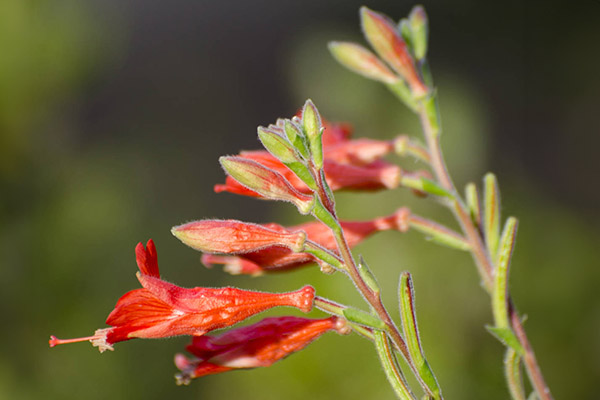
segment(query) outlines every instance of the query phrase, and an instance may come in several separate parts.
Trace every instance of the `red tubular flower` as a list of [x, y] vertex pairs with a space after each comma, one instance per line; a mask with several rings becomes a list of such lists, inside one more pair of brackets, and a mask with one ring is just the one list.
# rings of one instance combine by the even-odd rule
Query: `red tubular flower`
[[[290, 249], [280, 246], [273, 246], [242, 254], [237, 256], [231, 255], [224, 256], [220, 255], [206, 254], [202, 255], [202, 263], [208, 267], [215, 265], [224, 265], [225, 271], [234, 274], [260, 275], [266, 272], [281, 271], [303, 266], [317, 261], [313, 255], [306, 253], [294, 253]], [[397, 230], [403, 232], [409, 230], [408, 221], [410, 214], [409, 209], [401, 208], [390, 216], [377, 218], [369, 221], [342, 221], [341, 223], [350, 247], [355, 246], [374, 233], [386, 230]], [[270, 229], [288, 232], [304, 231], [308, 239], [333, 252], [337, 252], [337, 245], [331, 230], [321, 223], [315, 221], [287, 228], [276, 224], [264, 224]]]
[[192, 379], [207, 375], [229, 371], [235, 369], [246, 369], [260, 367], [267, 367], [297, 351], [301, 350], [324, 333], [331, 330], [335, 330], [342, 334], [348, 333], [348, 329], [343, 320], [337, 317], [332, 317], [324, 319], [314, 319], [286, 316], [287, 317], [266, 318], [256, 324], [231, 330], [219, 336], [212, 336], [194, 337], [192, 343], [185, 348], [196, 357], [191, 359], [179, 353], [175, 357], [175, 364], [182, 372], [176, 375], [177, 384], [189, 384]]
[[172, 228], [172, 233], [185, 244], [197, 250], [209, 253], [239, 254], [258, 250], [275, 245], [285, 247], [297, 252], [302, 250], [306, 237], [303, 232], [290, 232], [283, 230], [278, 230], [259, 225], [232, 220], [202, 220], [192, 222]]
[[112, 328], [98, 329], [93, 336], [64, 340], [51, 336], [49, 343], [51, 347], [61, 344], [88, 340], [102, 352], [106, 350], [113, 350], [112, 344], [135, 338], [161, 338], [182, 335], [194, 335], [199, 336], [213, 330], [233, 325], [253, 315], [277, 306], [286, 306], [295, 307], [305, 312], [311, 311], [314, 294], [314, 288], [307, 286], [294, 292], [284, 293], [268, 293], [247, 291], [229, 287], [216, 289], [198, 287], [189, 289], [176, 286], [160, 279], [155, 247], [153, 241], [149, 239], [146, 250], [140, 242], [136, 248], [136, 257], [139, 269], [137, 276], [143, 288], [130, 291], [121, 297], [105, 322]]

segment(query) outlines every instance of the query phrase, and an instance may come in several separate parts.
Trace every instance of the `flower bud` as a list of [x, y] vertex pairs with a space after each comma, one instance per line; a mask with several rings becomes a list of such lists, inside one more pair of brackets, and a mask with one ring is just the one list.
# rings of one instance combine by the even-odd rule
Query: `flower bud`
[[423, 83], [418, 73], [413, 59], [409, 52], [406, 44], [393, 23], [385, 16], [369, 9], [363, 6], [361, 9], [361, 19], [363, 31], [367, 39], [371, 45], [379, 55], [383, 59], [409, 84], [413, 93], [416, 97], [422, 97], [428, 92], [427, 88]]
[[235, 156], [224, 156], [219, 159], [221, 164], [228, 174], [242, 185], [268, 199], [288, 201], [296, 205], [299, 210], [302, 214], [308, 214], [311, 210], [314, 203], [314, 197], [303, 194], [298, 191], [280, 174], [270, 169], [259, 163], [246, 158]]
[[335, 59], [345, 67], [353, 71], [370, 79], [377, 80], [387, 84], [395, 83], [399, 78], [374, 54], [359, 44], [347, 42], [329, 42], [329, 49]]
[[247, 253], [271, 246], [285, 246], [295, 252], [302, 251], [306, 235], [303, 231], [292, 233], [270, 229], [260, 225], [231, 220], [202, 220], [188, 223], [172, 228], [172, 233], [185, 244], [197, 250], [208, 253], [235, 254]]
[[341, 334], [349, 333], [343, 319], [335, 316], [323, 319], [311, 319], [289, 316], [266, 318], [255, 324], [231, 330], [218, 336], [212, 336], [194, 337], [191, 344], [185, 348], [196, 358], [189, 358], [182, 354], [177, 354], [175, 358], [175, 365], [182, 371], [175, 376], [178, 384], [189, 384], [192, 379], [208, 375], [239, 369], [266, 367], [302, 349], [326, 332], [334, 330]]

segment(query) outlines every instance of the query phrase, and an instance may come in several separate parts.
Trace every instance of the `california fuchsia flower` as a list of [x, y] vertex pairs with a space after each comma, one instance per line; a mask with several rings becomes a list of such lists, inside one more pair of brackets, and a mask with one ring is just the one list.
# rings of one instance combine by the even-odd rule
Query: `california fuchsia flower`
[[271, 229], [260, 225], [233, 220], [202, 220], [188, 223], [172, 228], [172, 233], [185, 244], [197, 250], [209, 253], [237, 254], [250, 252], [275, 245], [285, 247], [297, 252], [302, 251], [306, 235], [302, 232], [291, 232]]
[[182, 354], [176, 354], [175, 359], [175, 364], [181, 371], [176, 377], [178, 384], [188, 384], [192, 379], [208, 375], [229, 371], [235, 369], [245, 369], [261, 367], [267, 367], [297, 351], [301, 350], [324, 333], [331, 330], [335, 330], [342, 334], [349, 333], [343, 319], [332, 317], [324, 319], [311, 319], [289, 316], [285, 317], [266, 318], [255, 324], [231, 330], [218, 336], [210, 336], [194, 337], [192, 343], [185, 348], [196, 358], [189, 358]]
[[113, 350], [112, 344], [135, 338], [161, 338], [182, 335], [192, 335], [199, 336], [213, 330], [233, 325], [253, 315], [277, 306], [286, 306], [295, 307], [305, 312], [311, 311], [314, 295], [314, 288], [307, 286], [294, 292], [284, 293], [268, 293], [248, 291], [230, 287], [214, 289], [198, 287], [189, 289], [179, 287], [160, 279], [154, 242], [150, 239], [145, 250], [141, 242], [136, 249], [137, 262], [140, 270], [136, 276], [144, 288], [130, 291], [121, 297], [105, 322], [112, 328], [97, 329], [93, 336], [63, 340], [52, 336], [49, 342], [51, 347], [61, 344], [83, 341], [89, 341], [101, 351]]
[[[208, 267], [221, 264], [225, 266], [224, 269], [231, 274], [239, 274], [258, 275], [268, 272], [286, 270], [306, 265], [317, 261], [313, 255], [306, 253], [294, 253], [290, 249], [280, 246], [271, 246], [259, 250], [238, 255], [225, 255], [204, 254], [201, 261]], [[409, 218], [410, 214], [408, 209], [402, 208], [390, 216], [377, 218], [369, 221], [342, 221], [341, 224], [344, 230], [348, 243], [352, 248], [376, 232], [387, 230], [396, 230], [404, 232], [408, 229]], [[263, 225], [270, 229], [285, 232], [297, 232], [302, 231], [306, 233], [308, 239], [333, 252], [337, 252], [337, 245], [331, 230], [322, 223], [315, 221], [287, 228], [273, 223]]]
[[371, 10], [366, 7], [361, 7], [361, 18], [363, 31], [367, 39], [373, 48], [381, 58], [387, 62], [408, 84], [415, 95], [420, 96], [424, 95], [428, 91], [417, 72], [414, 61], [408, 50], [407, 46], [397, 29], [394, 23], [385, 16]]

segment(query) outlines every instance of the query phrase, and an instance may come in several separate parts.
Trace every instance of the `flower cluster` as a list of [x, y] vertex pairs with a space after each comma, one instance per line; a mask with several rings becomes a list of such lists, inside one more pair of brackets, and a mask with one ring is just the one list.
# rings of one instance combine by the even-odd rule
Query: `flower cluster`
[[[185, 244], [203, 253], [202, 260], [207, 267], [223, 263], [226, 271], [235, 274], [259, 275], [267, 272], [287, 270], [315, 263], [325, 272], [346, 268], [332, 223], [342, 229], [347, 246], [353, 247], [375, 233], [386, 230], [407, 231], [411, 213], [404, 207], [390, 215], [365, 221], [336, 221], [331, 192], [337, 190], [378, 190], [397, 187], [402, 173], [399, 167], [382, 159], [397, 147], [394, 141], [382, 141], [369, 139], [351, 139], [349, 125], [322, 122], [314, 106], [309, 100], [300, 115], [288, 120], [280, 120], [266, 128], [259, 128], [259, 137], [268, 150], [242, 152], [239, 156], [221, 157], [221, 163], [228, 174], [225, 184], [215, 186], [216, 192], [225, 191], [264, 199], [290, 201], [304, 214], [312, 213], [318, 220], [291, 227], [285, 227], [275, 223], [258, 224], [232, 220], [211, 219], [191, 222], [172, 228], [172, 233]], [[195, 358], [176, 355], [176, 365], [182, 372], [176, 376], [179, 383], [187, 383], [193, 378], [234, 369], [267, 366], [303, 348], [330, 329], [344, 334], [349, 331], [345, 318], [338, 316], [322, 319], [311, 319], [288, 316], [269, 318], [248, 326], [233, 329], [217, 336], [204, 336], [208, 332], [229, 327], [270, 308], [287, 306], [310, 312], [316, 297], [311, 285], [286, 293], [264, 293], [232, 288], [183, 288], [161, 279], [155, 245], [150, 239], [146, 246], [138, 244], [135, 251], [138, 268], [137, 277], [142, 287], [123, 294], [105, 321], [110, 327], [96, 330], [92, 336], [69, 339], [50, 338], [50, 346], [83, 341], [89, 341], [101, 351], [112, 350], [115, 343], [137, 338], [161, 338], [183, 335], [192, 336], [192, 344], [186, 348]], [[296, 147], [290, 147], [288, 140], [294, 141]]]

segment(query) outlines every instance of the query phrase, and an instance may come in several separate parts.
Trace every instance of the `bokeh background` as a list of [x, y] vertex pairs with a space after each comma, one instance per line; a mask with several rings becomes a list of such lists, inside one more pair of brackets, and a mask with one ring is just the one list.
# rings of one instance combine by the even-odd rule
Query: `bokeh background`
[[[328, 119], [352, 122], [358, 136], [389, 139], [400, 133], [420, 134], [417, 122], [383, 87], [347, 72], [333, 61], [326, 50], [327, 40], [360, 40], [357, 1], [305, 1], [5, 0], [0, 2], [0, 308], [3, 322], [0, 332], [0, 399], [274, 399], [393, 398], [370, 343], [357, 337], [330, 334], [303, 351], [270, 368], [206, 377], [186, 387], [174, 386], [173, 354], [182, 350], [187, 338], [119, 343], [115, 352], [100, 355], [88, 343], [48, 349], [47, 336], [85, 336], [99, 328], [120, 295], [136, 286], [133, 246], [152, 237], [157, 244], [162, 272], [168, 280], [187, 287], [232, 285], [260, 290], [292, 290], [308, 282], [326, 297], [360, 305], [351, 283], [341, 276], [322, 276], [315, 268], [260, 278], [234, 277], [201, 266], [198, 255], [171, 236], [169, 227], [190, 220], [211, 217], [292, 223], [300, 221], [290, 206], [213, 193], [212, 186], [224, 178], [216, 157], [258, 147], [255, 128], [291, 114], [310, 96]], [[529, 317], [526, 327], [556, 398], [595, 399], [600, 375], [599, 217], [600, 133], [598, 118], [600, 90], [600, 2], [462, 1], [425, 3], [431, 22], [430, 62], [440, 92], [446, 157], [457, 184], [480, 180], [486, 171], [495, 170], [502, 188], [504, 216], [517, 215], [521, 221], [511, 280], [516, 303]], [[414, 274], [421, 331], [427, 354], [448, 399], [508, 399], [501, 366], [503, 349], [482, 327], [492, 321], [488, 299], [480, 288], [469, 256], [425, 242], [419, 234], [384, 233], [357, 248], [381, 279], [386, 300], [396, 312], [395, 288], [399, 271], [407, 269]], [[409, 193], [401, 190], [377, 194], [340, 194], [339, 213], [348, 220], [387, 214], [402, 205], [452, 224], [448, 214], [431, 201], [415, 200]], [[411, 1], [371, 1], [367, 4], [398, 19], [410, 12]]]

